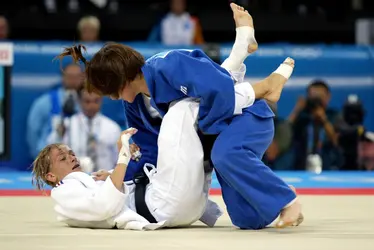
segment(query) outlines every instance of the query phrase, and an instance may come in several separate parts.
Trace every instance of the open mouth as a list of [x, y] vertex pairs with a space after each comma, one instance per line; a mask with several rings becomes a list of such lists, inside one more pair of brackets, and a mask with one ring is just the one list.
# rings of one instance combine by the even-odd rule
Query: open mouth
[[80, 167], [80, 164], [78, 163], [75, 165], [74, 166], [72, 169], [72, 170], [76, 170], [75, 169]]

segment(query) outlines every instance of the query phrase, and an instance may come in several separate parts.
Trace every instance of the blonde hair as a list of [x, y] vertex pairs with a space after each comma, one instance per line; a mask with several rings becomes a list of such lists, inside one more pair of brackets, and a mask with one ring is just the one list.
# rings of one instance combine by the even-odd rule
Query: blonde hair
[[46, 176], [50, 170], [51, 162], [51, 158], [50, 156], [52, 149], [57, 148], [55, 149], [61, 150], [64, 145], [64, 144], [57, 143], [55, 144], [51, 144], [42, 149], [34, 161], [32, 165], [33, 170], [32, 171], [32, 184], [39, 190], [43, 190], [45, 185], [46, 184], [50, 186], [55, 187], [57, 183], [54, 183], [46, 179]]
[[97, 17], [93, 16], [84, 16], [86, 17], [82, 17], [79, 21], [77, 27], [77, 28], [80, 32], [86, 24], [93, 26], [98, 30], [100, 30], [101, 24], [100, 25], [100, 21]]

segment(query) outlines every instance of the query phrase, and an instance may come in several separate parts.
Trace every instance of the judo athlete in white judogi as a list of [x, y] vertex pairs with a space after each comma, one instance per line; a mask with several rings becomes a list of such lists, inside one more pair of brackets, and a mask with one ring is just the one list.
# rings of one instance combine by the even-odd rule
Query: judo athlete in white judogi
[[[119, 143], [121, 147], [116, 168], [112, 172], [104, 181], [95, 179], [82, 171], [79, 161], [72, 150], [64, 144], [51, 144], [44, 148], [39, 154], [34, 163], [33, 169], [34, 183], [41, 189], [44, 183], [52, 186], [51, 196], [56, 203], [55, 208], [59, 221], [63, 222], [72, 227], [99, 228], [116, 228], [138, 230], [150, 230], [165, 227], [176, 227], [187, 226], [199, 220], [209, 226], [213, 226], [222, 213], [218, 205], [207, 199], [211, 180], [211, 173], [205, 173], [203, 165], [204, 157], [202, 145], [196, 127], [199, 104], [195, 99], [188, 98], [171, 104], [169, 111], [164, 117], [161, 126], [158, 141], [159, 152], [158, 150], [157, 169], [148, 163], [144, 167], [144, 171], [149, 179], [149, 183], [146, 187], [144, 199], [147, 207], [155, 220], [153, 223], [137, 213], [136, 192], [136, 185], [132, 182], [123, 183], [128, 163], [131, 157], [129, 138], [138, 131], [132, 128], [123, 132]], [[239, 95], [241, 87], [237, 87]]]

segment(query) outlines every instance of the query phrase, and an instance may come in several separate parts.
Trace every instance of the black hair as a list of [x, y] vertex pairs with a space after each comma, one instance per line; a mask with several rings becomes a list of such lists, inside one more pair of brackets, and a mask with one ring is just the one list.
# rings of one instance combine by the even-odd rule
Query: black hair
[[314, 80], [313, 82], [308, 85], [307, 89], [308, 93], [309, 91], [312, 87], [319, 87], [323, 88], [328, 92], [326, 93], [330, 93], [330, 88], [329, 86], [325, 81], [321, 80]]

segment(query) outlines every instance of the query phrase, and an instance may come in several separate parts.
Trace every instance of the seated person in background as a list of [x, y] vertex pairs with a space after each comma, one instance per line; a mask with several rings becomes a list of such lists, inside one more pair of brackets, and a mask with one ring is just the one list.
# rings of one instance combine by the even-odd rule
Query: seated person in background
[[338, 111], [327, 107], [328, 106], [331, 96], [329, 85], [322, 81], [318, 80], [311, 83], [307, 88], [307, 97], [300, 97], [288, 119], [288, 120], [293, 126], [293, 137], [292, 146], [294, 158], [294, 170], [305, 170], [307, 163], [307, 159], [310, 154], [319, 155], [322, 159], [322, 163], [323, 169], [338, 169], [341, 164], [341, 157], [338, 146], [338, 140], [337, 127], [340, 123], [342, 119]]
[[374, 171], [374, 133], [372, 132], [366, 132], [362, 141], [359, 142], [358, 153], [358, 158], [359, 170]]
[[9, 37], [9, 26], [7, 18], [4, 16], [0, 15], [0, 40], [7, 40]]
[[274, 113], [275, 114], [274, 121], [275, 132], [273, 140], [269, 147], [265, 153], [263, 161], [271, 168], [274, 170], [292, 170], [292, 162], [290, 161], [291, 155], [289, 151], [292, 141], [292, 126], [288, 121], [281, 118], [277, 115], [277, 104], [268, 102], [268, 104]]
[[39, 151], [47, 145], [47, 137], [49, 136], [50, 132], [56, 130], [58, 126], [62, 123], [65, 118], [70, 116], [79, 110], [78, 99], [76, 91], [82, 86], [82, 82], [83, 76], [81, 68], [75, 64], [71, 64], [66, 66], [63, 72], [62, 86], [56, 89], [53, 89], [36, 99], [32, 105], [27, 120], [27, 140], [30, 152], [30, 156], [34, 158], [38, 155]]
[[108, 170], [113, 169], [116, 164], [118, 151], [115, 145], [117, 140], [120, 136], [121, 132], [120, 126], [109, 118], [100, 113], [102, 99], [103, 98], [94, 93], [88, 93], [85, 89], [81, 88], [78, 93], [81, 109], [82, 111], [72, 116], [64, 126], [60, 126], [49, 134], [47, 141], [47, 144], [61, 143], [69, 145], [76, 154], [79, 159], [86, 164], [82, 164], [83, 170], [88, 173], [98, 170], [99, 166]]
[[198, 18], [191, 16], [186, 10], [186, 0], [171, 0], [170, 7], [171, 11], [162, 19], [161, 23], [154, 27], [149, 36], [148, 41], [151, 42], [160, 42], [166, 45], [187, 45], [202, 44], [204, 41], [201, 27]]
[[343, 118], [341, 123], [338, 127], [339, 140], [338, 140], [342, 155], [343, 163], [340, 170], [346, 170], [350, 171], [370, 168], [370, 163], [373, 159], [373, 154], [369, 153], [373, 148], [371, 144], [374, 140], [371, 135], [371, 132], [367, 131], [364, 125], [365, 113], [364, 104], [359, 100], [358, 95], [350, 94], [343, 106], [342, 113]]
[[80, 41], [85, 42], [94, 42], [99, 40], [100, 32], [100, 25], [101, 27], [100, 21], [97, 17], [93, 16], [87, 16], [80, 19], [77, 26], [77, 30], [79, 34]]

